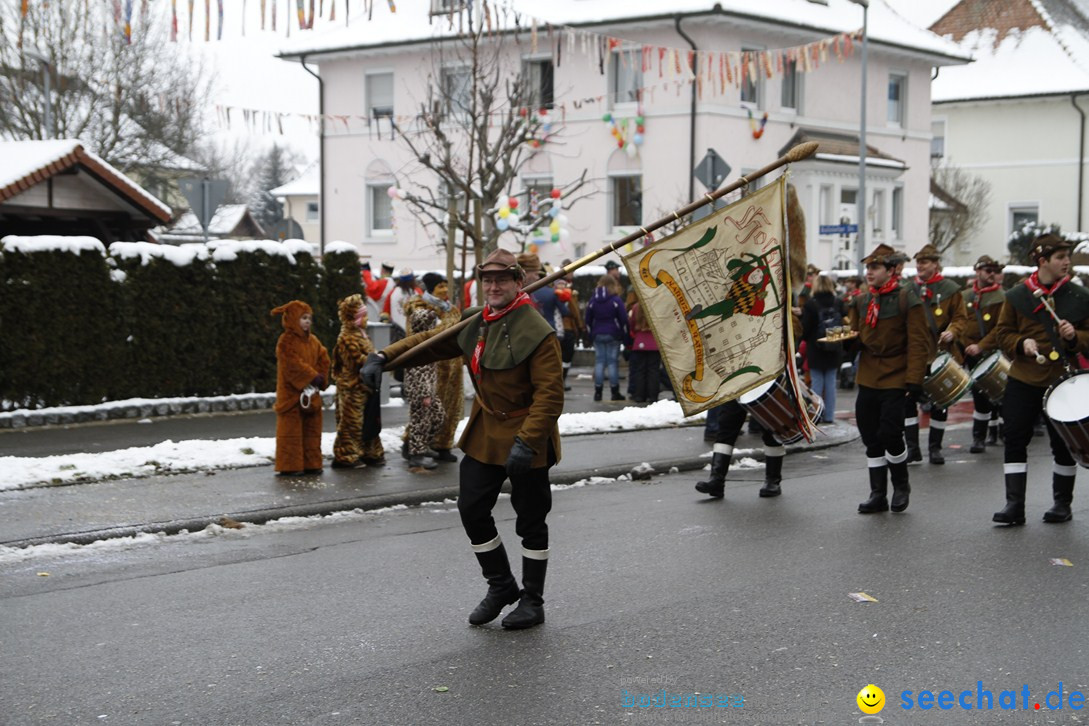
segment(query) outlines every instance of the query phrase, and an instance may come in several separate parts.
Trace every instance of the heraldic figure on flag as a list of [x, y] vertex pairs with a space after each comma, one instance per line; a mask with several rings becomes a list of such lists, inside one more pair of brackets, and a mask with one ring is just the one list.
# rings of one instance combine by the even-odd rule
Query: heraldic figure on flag
[[729, 400], [776, 377], [794, 360], [784, 352], [794, 349], [789, 327], [791, 294], [786, 274], [785, 178], [781, 175], [776, 182], [653, 244], [623, 257], [629, 276], [661, 350], [662, 357], [685, 415], [692, 415]]

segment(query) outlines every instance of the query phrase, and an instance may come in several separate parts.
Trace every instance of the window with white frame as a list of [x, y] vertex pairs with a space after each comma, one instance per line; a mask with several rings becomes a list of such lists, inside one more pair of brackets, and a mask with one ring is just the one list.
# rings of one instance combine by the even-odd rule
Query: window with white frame
[[801, 113], [802, 78], [797, 72], [797, 59], [784, 60], [781, 88], [781, 108]]
[[641, 50], [622, 50], [612, 53], [610, 60], [610, 99], [613, 105], [638, 103], [643, 84], [642, 65], [642, 54]]
[[945, 157], [945, 146], [946, 124], [945, 120], [932, 120], [931, 125], [932, 129], [931, 150], [930, 155], [932, 159], [939, 159]]
[[467, 66], [451, 66], [442, 69], [442, 85], [441, 92], [445, 106], [444, 113], [448, 115], [463, 116], [468, 113], [471, 103], [472, 82], [471, 69]]
[[318, 202], [308, 202], [306, 205], [306, 221], [311, 223], [319, 221], [320, 215], [320, 208]]
[[368, 237], [383, 237], [392, 236], [393, 232], [392, 203], [388, 190], [392, 187], [392, 182], [367, 182], [367, 203]]
[[1009, 228], [1006, 233], [1011, 234], [1018, 231], [1027, 224], [1039, 223], [1039, 203], [1016, 203], [1009, 205], [1009, 211], [1008, 220]]
[[553, 88], [554, 68], [551, 58], [539, 60], [531, 59], [524, 62], [523, 67], [524, 78], [527, 85], [527, 100], [525, 105], [532, 109], [551, 109], [554, 105], [554, 92]]
[[828, 183], [820, 186], [819, 195], [819, 225], [832, 225], [838, 223], [838, 220], [834, 217], [833, 200], [834, 187]]
[[365, 77], [365, 86], [367, 113], [371, 118], [392, 117], [394, 109], [394, 74], [390, 72], [383, 72], [379, 73], [368, 73]]
[[626, 175], [615, 175], [610, 177], [611, 217], [610, 221], [611, 227], [638, 226], [642, 224], [642, 213], [643, 199], [641, 181], [641, 175], [630, 174]]
[[875, 236], [884, 236], [886, 220], [886, 198], [885, 191], [880, 189], [873, 192], [873, 199], [871, 211], [873, 230]]
[[749, 57], [749, 72], [745, 74], [741, 81], [740, 100], [743, 105], [748, 104], [758, 109], [763, 107], [763, 84], [760, 67], [756, 66], [754, 74], [751, 64], [759, 64], [759, 54], [764, 49], [742, 47], [742, 53], [752, 53]]
[[431, 0], [431, 15], [442, 14], [446, 14], [464, 9], [467, 5], [467, 0]]
[[903, 187], [897, 187], [892, 190], [890, 226], [891, 237], [896, 240], [903, 240]]
[[888, 80], [888, 103], [887, 120], [889, 124], [905, 126], [906, 116], [907, 76], [900, 73], [890, 73]]

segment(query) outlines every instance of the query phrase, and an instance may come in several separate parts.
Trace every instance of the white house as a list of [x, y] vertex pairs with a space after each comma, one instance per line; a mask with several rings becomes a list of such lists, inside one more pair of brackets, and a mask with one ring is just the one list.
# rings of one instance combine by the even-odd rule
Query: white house
[[932, 119], [934, 140], [932, 156], [983, 178], [991, 185], [991, 198], [984, 228], [958, 245], [949, 257], [950, 264], [968, 264], [982, 254], [1006, 260], [1009, 234], [1023, 223], [1033, 221], [1059, 225], [1065, 234], [1089, 228], [1085, 206], [1086, 120], [1089, 115], [1089, 23], [1085, 4], [1069, 0], [962, 0], [931, 26], [932, 31], [956, 42], [976, 59], [971, 65], [940, 69], [933, 83]]
[[308, 169], [299, 177], [279, 187], [272, 189], [269, 193], [283, 204], [284, 217], [297, 223], [302, 231], [301, 238], [311, 243], [319, 244], [321, 236], [320, 198], [320, 178], [318, 169], [314, 167]]
[[[514, 2], [515, 6], [537, 14], [520, 17], [520, 44], [505, 59], [512, 69], [522, 68], [540, 87], [542, 99], [552, 98], [551, 122], [559, 127], [560, 144], [545, 144], [522, 173], [521, 186], [545, 189], [566, 184], [586, 171], [597, 194], [568, 209], [570, 240], [541, 247], [541, 258], [550, 263], [595, 250], [705, 193], [691, 170], [711, 148], [731, 166], [726, 183], [767, 164], [794, 140], [813, 139], [823, 143], [818, 157], [793, 165], [792, 177], [806, 210], [810, 259], [823, 268], [851, 266], [853, 236], [820, 236], [819, 226], [856, 221], [861, 64], [857, 34], [862, 25], [862, 7], [846, 0], [674, 0], [554, 0], [548, 3]], [[413, 164], [404, 144], [390, 133], [388, 116], [410, 126], [432, 73], [454, 87], [467, 81], [454, 65], [436, 68], [435, 37], [458, 25], [443, 8], [466, 6], [455, 0], [431, 0], [432, 14], [425, 3], [403, 3], [396, 14], [297, 40], [281, 57], [318, 67], [324, 88], [325, 140], [325, 240], [349, 240], [366, 256], [418, 268], [437, 265], [443, 234], [418, 223], [403, 205], [386, 195], [390, 186], [418, 188], [429, 181], [404, 173]], [[933, 69], [970, 60], [956, 45], [910, 23], [880, 0], [870, 0], [867, 87], [867, 246], [883, 242], [913, 250], [926, 239], [931, 138], [930, 81]], [[610, 113], [629, 140], [641, 115], [646, 129], [633, 156], [622, 151], [602, 118]], [[515, 246], [509, 233], [500, 244]], [[685, 67], [695, 60], [695, 74]]]

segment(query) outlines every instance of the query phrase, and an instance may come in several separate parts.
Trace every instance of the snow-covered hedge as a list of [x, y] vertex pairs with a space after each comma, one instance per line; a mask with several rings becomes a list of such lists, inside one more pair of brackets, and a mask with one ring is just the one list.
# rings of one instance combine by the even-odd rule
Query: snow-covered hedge
[[350, 244], [330, 245], [322, 261], [315, 260], [313, 246], [303, 241], [223, 241], [175, 246], [135, 242], [114, 243], [108, 248], [90, 237], [9, 237], [0, 238], [0, 323], [5, 341], [0, 348], [0, 398], [5, 409], [87, 404], [138, 397], [215, 396], [275, 389], [275, 342], [281, 330], [279, 318], [270, 316], [270, 309], [292, 299], [306, 300], [315, 308], [315, 333], [330, 348], [339, 330], [335, 301], [360, 289], [358, 256]]

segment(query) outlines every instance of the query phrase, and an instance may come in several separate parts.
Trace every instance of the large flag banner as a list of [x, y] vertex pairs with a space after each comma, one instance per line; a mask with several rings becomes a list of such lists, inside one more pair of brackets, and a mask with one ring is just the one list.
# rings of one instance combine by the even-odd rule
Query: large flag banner
[[776, 182], [649, 246], [636, 251], [622, 258], [656, 340], [682, 410], [687, 417], [735, 398], [745, 392], [777, 377], [787, 364], [786, 341], [791, 302], [786, 276], [785, 178], [781, 175]]

